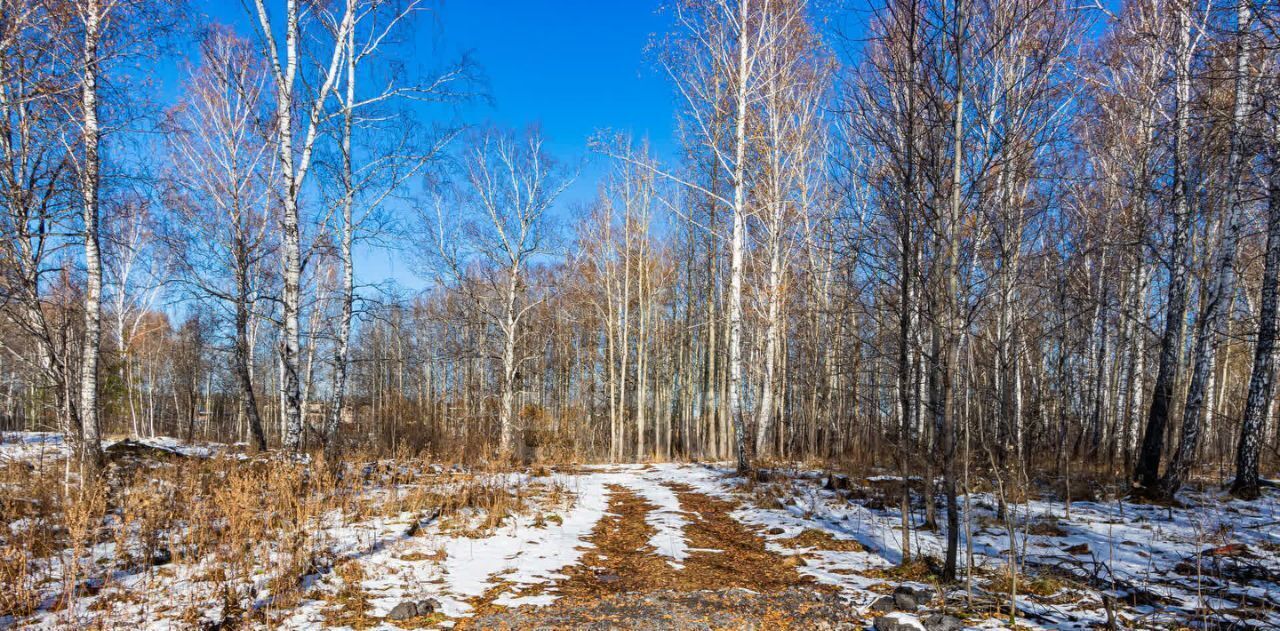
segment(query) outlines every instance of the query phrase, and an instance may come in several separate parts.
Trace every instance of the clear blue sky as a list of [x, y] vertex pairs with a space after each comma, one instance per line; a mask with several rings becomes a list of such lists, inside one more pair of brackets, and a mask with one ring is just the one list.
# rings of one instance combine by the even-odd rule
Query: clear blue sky
[[[491, 122], [503, 127], [521, 128], [535, 122], [541, 125], [552, 155], [582, 169], [579, 178], [558, 204], [556, 216], [566, 218], [568, 209], [591, 198], [602, 169], [601, 161], [588, 155], [586, 142], [598, 129], [627, 130], [637, 137], [648, 137], [659, 156], [669, 159], [674, 153], [674, 95], [666, 77], [649, 59], [645, 49], [652, 38], [669, 30], [669, 15], [660, 10], [661, 2], [636, 0], [444, 0], [431, 15], [421, 16], [411, 45], [405, 48], [418, 58], [402, 60], [410, 67], [436, 67], [468, 50], [485, 77], [493, 103], [466, 106], [461, 114], [468, 123]], [[424, 283], [414, 278], [401, 253], [365, 252], [361, 280], [368, 283], [389, 276], [407, 288], [420, 289]], [[195, 7], [206, 21], [231, 25], [248, 38], [254, 36], [248, 16], [240, 0], [197, 0]], [[166, 93], [176, 89], [177, 73], [162, 73]], [[277, 5], [284, 4], [276, 0], [268, 0], [268, 6]]]

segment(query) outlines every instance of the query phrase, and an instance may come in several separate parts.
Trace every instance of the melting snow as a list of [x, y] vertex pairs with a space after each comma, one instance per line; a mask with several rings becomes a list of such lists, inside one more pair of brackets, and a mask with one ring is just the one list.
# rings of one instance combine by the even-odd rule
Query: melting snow
[[[473, 538], [413, 513], [344, 524], [341, 515], [329, 515], [316, 525], [332, 559], [360, 563], [371, 618], [384, 618], [400, 601], [436, 598], [444, 615], [454, 618], [471, 615], [470, 599], [498, 592], [493, 602], [504, 606], [547, 605], [558, 597], [554, 587], [566, 568], [580, 563], [593, 529], [607, 512], [611, 485], [627, 488], [655, 507], [644, 518], [655, 531], [648, 544], [674, 568], [681, 568], [691, 551], [685, 529], [697, 516], [682, 509], [674, 483], [735, 504], [731, 517], [761, 533], [770, 552], [800, 558], [796, 570], [839, 589], [855, 606], [866, 607], [879, 595], [871, 587], [884, 581], [865, 574], [896, 565], [902, 557], [901, 515], [896, 508], [863, 503], [824, 488], [820, 472], [803, 471], [757, 488], [725, 469], [698, 465], [590, 466], [583, 475], [494, 476], [494, 484], [548, 491], [557, 490], [573, 499], [568, 506], [544, 506], [509, 517], [481, 538]], [[1274, 576], [1280, 572], [1280, 494], [1269, 491], [1264, 501], [1238, 502], [1214, 493], [1183, 495], [1191, 509], [1172, 509], [1121, 502], [1074, 502], [1068, 514], [1061, 502], [1033, 501], [1012, 507], [1019, 529], [1014, 541], [1020, 560], [1032, 573], [1049, 567], [1095, 585], [1052, 602], [1021, 598], [1022, 624], [1035, 628], [1086, 628], [1107, 623], [1102, 591], [1121, 600], [1138, 590], [1170, 604], [1123, 608], [1131, 623], [1159, 626], [1173, 622], [1172, 611], [1185, 616], [1203, 606], [1225, 611], [1245, 599], [1271, 604], [1260, 613], [1265, 624], [1280, 625], [1279, 585], [1258, 579], [1224, 583], [1187, 567], [1211, 562], [1202, 551], [1228, 543], [1245, 544], [1255, 564]], [[162, 615], [172, 604], [203, 604], [205, 622], [216, 622], [222, 614], [217, 599], [197, 577], [212, 570], [203, 563], [172, 563], [162, 572], [115, 573], [111, 589], [130, 593], [110, 613], [113, 626], [167, 628], [175, 623]], [[976, 566], [991, 570], [1008, 562], [1009, 536], [994, 518], [995, 497], [976, 493], [961, 503], [972, 511], [972, 544]], [[345, 587], [339, 572], [313, 576], [309, 595], [279, 623], [285, 628], [314, 628], [324, 624], [328, 596]], [[5, 433], [0, 444], [0, 459], [34, 459], [60, 455], [63, 445], [57, 434]], [[95, 597], [84, 597], [64, 612], [45, 611], [21, 622], [26, 626], [53, 628], [94, 613]], [[817, 530], [839, 540], [857, 541], [864, 550], [843, 552], [802, 547], [792, 539], [807, 530]], [[913, 528], [911, 546], [914, 552], [939, 557], [943, 550], [942, 533]], [[217, 449], [160, 437], [146, 441], [151, 446], [192, 455], [209, 455]], [[115, 557], [114, 543], [102, 543], [88, 552], [90, 563]], [[268, 603], [267, 574], [263, 572], [256, 603]], [[1026, 534], [1026, 524], [1053, 524], [1041, 534]], [[435, 488], [445, 494], [458, 483], [445, 479]], [[1002, 621], [982, 620], [977, 628], [1000, 628]], [[919, 627], [918, 619], [902, 614], [898, 622]], [[44, 563], [54, 570], [65, 560], [55, 556]], [[374, 628], [394, 629], [389, 620]], [[0, 619], [0, 629], [16, 621]]]

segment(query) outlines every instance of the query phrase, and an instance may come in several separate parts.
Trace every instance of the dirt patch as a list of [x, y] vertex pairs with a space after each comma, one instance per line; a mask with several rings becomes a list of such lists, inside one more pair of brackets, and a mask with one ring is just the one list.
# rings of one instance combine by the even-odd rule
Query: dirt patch
[[865, 624], [851, 607], [834, 595], [802, 587], [793, 587], [771, 594], [762, 594], [739, 588], [686, 592], [669, 590], [611, 594], [587, 603], [558, 602], [546, 608], [524, 607], [487, 613], [469, 620], [466, 629], [517, 630], [572, 629], [587, 631], [627, 630], [631, 631], [786, 630], [855, 630], [864, 628]]
[[[684, 528], [690, 547], [695, 549], [684, 564], [685, 590], [714, 589], [740, 587], [759, 592], [775, 592], [789, 587], [803, 585], [817, 587], [811, 577], [800, 575], [795, 569], [798, 560], [793, 557], [784, 557], [765, 550], [765, 541], [730, 516], [737, 505], [696, 492], [691, 487], [680, 485], [669, 485], [676, 492], [683, 510], [690, 514], [692, 523]], [[697, 549], [721, 551], [708, 552]]]
[[851, 621], [857, 619], [851, 608], [840, 602], [833, 589], [822, 587], [796, 571], [797, 559], [767, 552], [764, 540], [728, 515], [736, 505], [694, 491], [691, 487], [671, 484], [690, 523], [683, 529], [691, 550], [681, 568], [675, 568], [648, 543], [656, 531], [644, 518], [659, 508], [624, 486], [611, 485], [608, 512], [594, 528], [590, 541], [595, 547], [587, 550], [579, 563], [562, 570], [568, 578], [544, 589], [560, 596], [550, 607], [503, 608], [492, 603], [507, 587], [498, 585], [473, 603], [477, 616], [457, 621], [459, 629], [601, 628], [650, 629], [810, 629], [827, 627], [836, 620]]
[[557, 584], [553, 590], [569, 601], [589, 601], [611, 594], [664, 590], [691, 591], [743, 588], [762, 593], [776, 592], [794, 586], [816, 586], [814, 580], [795, 571], [796, 559], [767, 552], [764, 540], [728, 515], [736, 505], [694, 491], [688, 486], [671, 485], [690, 523], [683, 530], [691, 550], [680, 568], [674, 568], [666, 557], [659, 556], [649, 542], [656, 532], [644, 519], [659, 508], [625, 487], [611, 484], [608, 514], [596, 525], [590, 540], [596, 546], [585, 553], [580, 563], [565, 569], [568, 579]]
[[[656, 507], [625, 487], [609, 484], [609, 503], [607, 512], [596, 525], [590, 538], [595, 547], [587, 550], [579, 563], [562, 570], [568, 578], [557, 583], [551, 589], [560, 596], [556, 604], [562, 607], [570, 603], [581, 605], [604, 596], [646, 589], [675, 588], [674, 569], [655, 553], [647, 541], [656, 531], [645, 522], [645, 515]], [[499, 625], [496, 620], [509, 609], [493, 602], [511, 589], [511, 584], [500, 581], [470, 603], [477, 616], [459, 620], [456, 629], [524, 628], [520, 626]], [[549, 591], [546, 585], [537, 585], [520, 592], [521, 597]], [[531, 610], [529, 616], [539, 615], [547, 608], [535, 607], [520, 607]]]
[[647, 542], [657, 532], [645, 520], [646, 514], [659, 508], [623, 486], [609, 485], [609, 507], [605, 516], [597, 523], [590, 540], [595, 547], [586, 552], [579, 564], [567, 568], [564, 572], [569, 578], [557, 584], [556, 590], [569, 600], [590, 600], [605, 594], [630, 592], [651, 589], [683, 589], [676, 570], [662, 557], [655, 554], [655, 549]]

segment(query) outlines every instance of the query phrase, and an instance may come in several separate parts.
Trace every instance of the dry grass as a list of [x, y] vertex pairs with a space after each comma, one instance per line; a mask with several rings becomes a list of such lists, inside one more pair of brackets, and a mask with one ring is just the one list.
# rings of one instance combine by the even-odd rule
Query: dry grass
[[791, 538], [775, 540], [780, 544], [795, 548], [813, 548], [821, 550], [845, 552], [859, 552], [865, 550], [864, 546], [853, 540], [844, 540], [836, 539], [830, 532], [813, 529], [805, 529], [799, 534]]
[[398, 558], [403, 561], [410, 562], [431, 561], [436, 563], [443, 562], [447, 557], [447, 550], [440, 548], [429, 553], [413, 552], [400, 555]]
[[[52, 595], [59, 605], [98, 594], [91, 606], [94, 619], [76, 621], [80, 624], [107, 624], [112, 610], [129, 605], [134, 596], [112, 586], [117, 573], [165, 576], [171, 563], [194, 567], [192, 591], [208, 596], [204, 603], [152, 603], [152, 612], [171, 606], [170, 613], [199, 627], [199, 617], [214, 609], [230, 620], [271, 623], [274, 615], [295, 605], [303, 596], [304, 577], [330, 572], [355, 572], [359, 566], [334, 557], [330, 529], [384, 517], [442, 515], [469, 514], [478, 533], [487, 532], [524, 505], [524, 490], [508, 476], [470, 476], [434, 471], [427, 460], [406, 454], [381, 460], [355, 453], [336, 466], [320, 457], [308, 460], [273, 454], [247, 459], [225, 456], [210, 458], [175, 458], [166, 455], [134, 453], [110, 466], [101, 484], [65, 483], [62, 461], [46, 461], [41, 467], [11, 463], [0, 471], [0, 548], [0, 616], [27, 617]], [[342, 623], [359, 628], [365, 612], [362, 593], [340, 593]], [[441, 484], [457, 485], [454, 492], [440, 493]]]
[[361, 586], [365, 574], [359, 562], [347, 561], [337, 565], [334, 569], [335, 574], [342, 578], [342, 586], [337, 593], [325, 598], [332, 605], [324, 611], [326, 625], [332, 627], [343, 626], [355, 629], [364, 629], [377, 625], [381, 620], [369, 617], [367, 612], [370, 608], [367, 594]]
[[[1029, 576], [1018, 572], [1016, 584], [1016, 590], [1018, 594], [1038, 596], [1044, 598], [1052, 596], [1061, 590], [1065, 586], [1061, 581], [1051, 576]], [[987, 582], [986, 587], [989, 591], [999, 594], [1008, 594], [1014, 589], [1013, 574], [1007, 568], [1001, 571], [997, 571], [991, 579]]]
[[899, 581], [911, 581], [935, 584], [939, 581], [938, 563], [932, 559], [917, 557], [905, 564], [901, 564], [888, 568], [877, 568], [866, 571], [864, 575], [871, 578]]
[[435, 499], [441, 515], [441, 533], [472, 538], [483, 538], [489, 535], [509, 518], [528, 511], [533, 503], [526, 487], [511, 477], [502, 475], [469, 476], [448, 492], [435, 495]]
[[535, 519], [533, 525], [536, 528], [545, 528], [548, 524], [552, 524], [559, 526], [563, 524], [563, 518], [557, 514], [551, 513], [540, 513], [535, 516]]

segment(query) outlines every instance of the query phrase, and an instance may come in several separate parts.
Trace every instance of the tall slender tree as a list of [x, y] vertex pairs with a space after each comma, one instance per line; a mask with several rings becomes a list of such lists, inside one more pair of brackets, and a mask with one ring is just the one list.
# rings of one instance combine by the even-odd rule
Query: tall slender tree
[[[322, 63], [317, 69], [301, 68], [300, 64], [313, 56], [302, 53], [304, 16], [310, 17], [308, 24], [316, 20], [313, 12], [304, 11], [299, 0], [285, 0], [283, 25], [276, 26], [264, 0], [253, 0], [251, 12], [256, 19], [257, 30], [273, 81], [276, 123], [274, 137], [283, 189], [280, 194], [283, 291], [282, 295], [283, 325], [280, 353], [282, 374], [281, 387], [283, 409], [284, 447], [293, 450], [301, 449], [303, 436], [303, 400], [301, 367], [302, 339], [300, 314], [302, 307], [303, 243], [301, 205], [314, 151], [328, 111], [327, 105], [341, 76], [343, 52], [356, 17], [349, 4], [341, 14], [326, 50], [313, 53]], [[276, 41], [279, 31], [284, 33], [283, 49]], [[307, 73], [309, 80], [300, 80], [300, 73]], [[306, 89], [309, 85], [315, 89], [310, 94]], [[295, 120], [295, 110], [303, 115]]]

